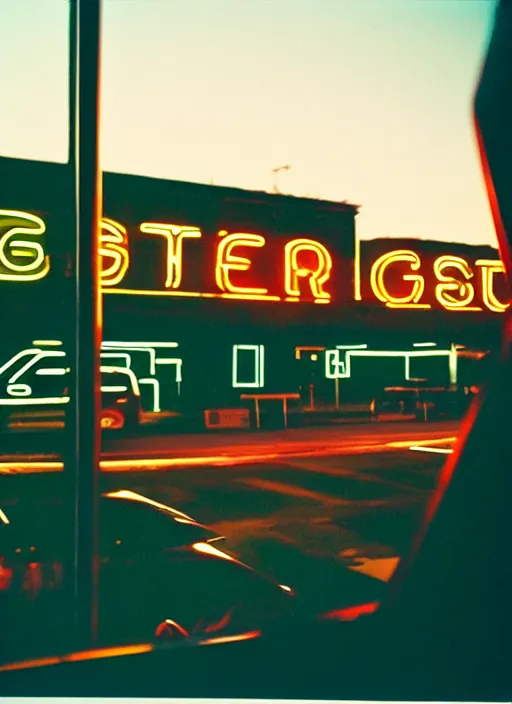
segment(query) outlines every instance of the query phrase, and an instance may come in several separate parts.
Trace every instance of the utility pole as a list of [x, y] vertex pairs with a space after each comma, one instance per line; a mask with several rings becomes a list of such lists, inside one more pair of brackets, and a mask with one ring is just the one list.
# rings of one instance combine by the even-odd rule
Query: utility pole
[[101, 0], [70, 0], [69, 109], [69, 168], [73, 181], [74, 241], [72, 247], [74, 295], [73, 323], [75, 334], [70, 336], [71, 375], [69, 413], [66, 419], [67, 451], [65, 470], [73, 487], [74, 505], [74, 618], [76, 647], [92, 647], [96, 642], [98, 614], [98, 579], [99, 469], [100, 435], [98, 426], [100, 403], [99, 352], [102, 338], [102, 309], [99, 288], [99, 226], [102, 209], [101, 176], [99, 169], [99, 102]]
[[280, 192], [277, 186], [277, 174], [283, 171], [287, 171], [291, 169], [291, 165], [286, 165], [278, 167], [277, 167], [271, 170], [274, 175], [273, 189], [274, 193], [279, 194]]

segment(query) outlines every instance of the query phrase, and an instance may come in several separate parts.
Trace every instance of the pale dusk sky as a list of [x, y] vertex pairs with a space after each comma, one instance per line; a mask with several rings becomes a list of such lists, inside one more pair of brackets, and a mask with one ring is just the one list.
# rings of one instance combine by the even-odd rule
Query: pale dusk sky
[[[102, 168], [106, 170], [261, 190], [273, 189], [272, 169], [289, 163], [292, 168], [279, 174], [277, 182], [281, 192], [354, 202], [362, 206], [356, 225], [361, 238], [388, 236], [428, 238], [459, 242], [497, 244], [482, 180], [471, 120], [471, 104], [496, 5], [495, 0], [104, 0], [102, 75]], [[0, 114], [0, 155], [63, 162], [67, 159], [67, 81], [68, 3], [64, 0], [0, 0], [3, 27], [0, 60], [3, 99]]]

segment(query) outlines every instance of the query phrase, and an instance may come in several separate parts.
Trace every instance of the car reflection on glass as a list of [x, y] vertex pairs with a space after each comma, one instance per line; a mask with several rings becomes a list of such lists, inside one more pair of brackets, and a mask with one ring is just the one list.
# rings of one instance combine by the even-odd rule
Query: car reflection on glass
[[[277, 620], [293, 615], [295, 599], [292, 589], [286, 585], [279, 585], [221, 549], [223, 537], [181, 512], [130, 491], [122, 490], [102, 494], [100, 505], [100, 551], [99, 644], [119, 644], [152, 639], [163, 641], [179, 638], [234, 635], [263, 627]], [[0, 600], [2, 604], [2, 629], [0, 639], [0, 658], [26, 657], [53, 648], [59, 650], [69, 643], [69, 581], [72, 575], [68, 550], [72, 550], [72, 541], [65, 539], [66, 512], [63, 503], [23, 502], [11, 506], [3, 505], [0, 511]]]

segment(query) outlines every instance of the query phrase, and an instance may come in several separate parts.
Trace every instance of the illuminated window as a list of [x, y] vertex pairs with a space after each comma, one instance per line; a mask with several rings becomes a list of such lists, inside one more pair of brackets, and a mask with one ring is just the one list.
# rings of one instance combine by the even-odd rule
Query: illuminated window
[[264, 384], [264, 345], [233, 345], [233, 387], [256, 388], [263, 388]]

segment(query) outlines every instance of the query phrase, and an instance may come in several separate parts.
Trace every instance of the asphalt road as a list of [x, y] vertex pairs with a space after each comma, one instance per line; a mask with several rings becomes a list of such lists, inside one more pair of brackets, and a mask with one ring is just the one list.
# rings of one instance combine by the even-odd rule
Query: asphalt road
[[381, 598], [399, 557], [407, 548], [445, 459], [444, 455], [398, 450], [381, 454], [335, 455], [320, 457], [294, 457], [273, 462], [155, 472], [108, 473], [101, 476], [104, 489], [130, 489], [182, 510], [226, 536], [226, 548], [245, 561], [295, 589], [304, 605], [313, 610], [327, 610]]
[[[101, 468], [106, 471], [166, 470], [185, 467], [220, 466], [275, 461], [290, 457], [345, 455], [385, 452], [395, 452], [397, 448], [418, 444], [436, 442], [442, 439], [452, 442], [458, 432], [459, 423], [454, 421], [433, 423], [389, 422], [350, 424], [343, 424], [327, 427], [292, 429], [277, 431], [240, 431], [187, 434], [156, 433], [126, 437], [105, 433], [102, 438]], [[61, 471], [63, 467], [61, 453], [65, 436], [60, 432], [17, 432], [0, 437], [0, 473]]]
[[[308, 430], [304, 433], [289, 431], [257, 435], [247, 434], [216, 436], [158, 437], [118, 441], [110, 449], [108, 471], [101, 473], [101, 489], [129, 489], [180, 509], [227, 537], [223, 548], [282, 583], [293, 587], [305, 608], [318, 612], [381, 599], [399, 557], [406, 551], [446, 456], [427, 452], [412, 452], [407, 447], [418, 442], [424, 447], [455, 435], [456, 425], [385, 424], [381, 425]], [[32, 493], [52, 495], [64, 474], [47, 472], [40, 473], [1, 476], [2, 494], [20, 497]], [[154, 466], [155, 458], [167, 458], [162, 466]], [[131, 462], [125, 459], [136, 455], [147, 460]], [[117, 454], [122, 464], [113, 459]]]

